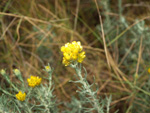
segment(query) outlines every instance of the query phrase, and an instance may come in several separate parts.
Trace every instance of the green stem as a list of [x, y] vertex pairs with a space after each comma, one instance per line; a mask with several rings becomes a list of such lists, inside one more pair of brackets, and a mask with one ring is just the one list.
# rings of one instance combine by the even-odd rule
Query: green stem
[[94, 105], [94, 108], [96, 108], [98, 112], [99, 113], [103, 113], [102, 109], [100, 108], [99, 104], [95, 95], [92, 91], [90, 87], [90, 86], [86, 80], [86, 79], [83, 78], [81, 72], [81, 66], [79, 70], [78, 65], [76, 65], [75, 70], [79, 78], [80, 78], [80, 82], [81, 82], [85, 89], [89, 94], [87, 95], [90, 95], [92, 97], [92, 101]]
[[27, 103], [25, 103], [26, 108], [27, 106], [28, 113], [32, 113], [32, 111], [29, 107]]
[[2, 90], [2, 92], [9, 95], [13, 97], [15, 97], [15, 96], [8, 92], [2, 89], [1, 88], [0, 90]]

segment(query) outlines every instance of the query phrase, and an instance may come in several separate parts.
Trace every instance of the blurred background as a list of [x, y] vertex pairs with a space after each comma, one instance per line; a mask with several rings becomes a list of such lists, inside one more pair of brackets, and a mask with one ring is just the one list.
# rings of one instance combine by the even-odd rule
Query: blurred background
[[[147, 72], [148, 67], [150, 67], [150, 17], [150, 0], [73, 0], [0, 0], [0, 69], [6, 69], [10, 76], [12, 81], [16, 82], [15, 76], [13, 74], [13, 69], [17, 68], [21, 70], [25, 79], [31, 75], [37, 75], [44, 78], [46, 76], [42, 69], [49, 63], [54, 69], [53, 78], [55, 85], [55, 90], [54, 92], [59, 102], [69, 102], [72, 96], [76, 96], [76, 86], [69, 82], [70, 79], [76, 79], [73, 77], [74, 71], [69, 67], [65, 67], [62, 63], [62, 54], [60, 51], [61, 46], [68, 42], [77, 41], [81, 41], [87, 56], [82, 64], [86, 67], [88, 74], [88, 82], [92, 84], [94, 75], [99, 88], [100, 87], [97, 94], [103, 97], [112, 95], [111, 112], [118, 110], [118, 113], [150, 113], [150, 107], [149, 103], [150, 99], [150, 87], [149, 76]], [[4, 80], [0, 74], [0, 83], [2, 87], [5, 82]], [[99, 16], [103, 17], [102, 18], [103, 27], [101, 27]], [[103, 39], [102, 30], [104, 30], [105, 40]], [[60, 109], [64, 109], [64, 105], [59, 105]]]

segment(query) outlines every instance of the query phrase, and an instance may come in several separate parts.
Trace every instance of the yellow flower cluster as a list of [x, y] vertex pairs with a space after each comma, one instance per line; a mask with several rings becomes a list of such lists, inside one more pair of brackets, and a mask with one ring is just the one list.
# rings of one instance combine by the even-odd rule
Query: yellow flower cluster
[[63, 52], [63, 57], [64, 55], [63, 60], [63, 64], [66, 66], [70, 65], [71, 63], [76, 61], [80, 63], [82, 63], [82, 62], [86, 56], [85, 57], [85, 52], [81, 50], [83, 50], [83, 49], [80, 42], [78, 41], [79, 42], [73, 41], [72, 43], [68, 43], [61, 47], [61, 51]]
[[150, 68], [148, 68], [148, 72], [150, 75]]
[[26, 93], [22, 93], [20, 90], [17, 95], [16, 93], [16, 98], [21, 101], [24, 101], [26, 97]]
[[30, 87], [34, 87], [40, 85], [42, 78], [35, 76], [31, 76], [31, 77], [27, 79], [28, 84]]

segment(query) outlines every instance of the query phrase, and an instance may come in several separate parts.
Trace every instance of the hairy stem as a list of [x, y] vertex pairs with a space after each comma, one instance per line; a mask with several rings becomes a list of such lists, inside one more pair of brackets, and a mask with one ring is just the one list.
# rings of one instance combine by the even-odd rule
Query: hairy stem
[[94, 104], [94, 108], [96, 108], [98, 112], [99, 113], [103, 113], [103, 111], [99, 105], [99, 102], [98, 102], [96, 97], [94, 93], [90, 87], [90, 86], [86, 79], [82, 77], [81, 70], [81, 68], [79, 69], [78, 65], [76, 65], [75, 70], [77, 75], [80, 79], [80, 81], [87, 93], [87, 95], [88, 95], [92, 97], [92, 103]]

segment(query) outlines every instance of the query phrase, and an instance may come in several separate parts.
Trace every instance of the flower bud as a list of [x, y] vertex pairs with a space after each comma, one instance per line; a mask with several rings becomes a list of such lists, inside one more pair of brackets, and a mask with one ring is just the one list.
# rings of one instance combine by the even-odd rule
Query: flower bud
[[7, 72], [3, 69], [1, 69], [0, 73], [3, 75], [7, 74], [5, 73]]

